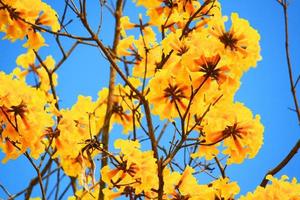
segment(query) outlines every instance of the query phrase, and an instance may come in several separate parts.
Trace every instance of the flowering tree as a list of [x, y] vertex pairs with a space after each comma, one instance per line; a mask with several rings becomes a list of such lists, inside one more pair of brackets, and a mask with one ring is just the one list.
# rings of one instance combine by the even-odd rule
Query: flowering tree
[[[40, 199], [62, 199], [71, 187], [73, 194], [68, 199], [113, 199], [121, 197], [131, 199], [210, 199], [227, 200], [234, 199], [240, 190], [238, 183], [230, 180], [225, 170], [233, 164], [242, 164], [245, 159], [254, 158], [262, 146], [264, 128], [258, 115], [254, 115], [243, 103], [234, 101], [234, 96], [239, 88], [241, 77], [261, 59], [259, 41], [261, 36], [248, 22], [233, 12], [229, 18], [222, 15], [220, 2], [213, 0], [196, 1], [192, 0], [137, 0], [136, 5], [146, 8], [146, 16], [140, 15], [137, 21], [133, 21], [127, 16], [123, 15], [125, 1], [119, 0], [111, 4], [101, 0], [96, 6], [110, 11], [115, 20], [113, 45], [106, 44], [99, 38], [102, 28], [102, 16], [98, 26], [92, 26], [89, 20], [86, 0], [65, 0], [63, 12], [59, 14], [48, 5], [40, 0], [31, 1], [21, 0], [0, 0], [0, 30], [9, 41], [25, 40], [23, 47], [28, 50], [16, 59], [17, 66], [10, 75], [0, 71], [0, 147], [5, 155], [4, 162], [24, 155], [35, 170], [37, 175], [24, 190], [12, 195], [2, 186], [8, 198], [13, 199], [22, 195], [26, 199], [31, 199], [33, 187], [40, 186]], [[110, 74], [108, 88], [102, 88], [98, 93], [98, 98], [94, 101], [89, 96], [79, 96], [77, 102], [70, 108], [61, 108], [56, 90], [58, 69], [63, 70], [64, 63], [79, 45], [83, 45], [87, 48], [98, 48], [110, 65]], [[286, 157], [263, 177], [260, 187], [239, 199], [300, 199], [300, 185], [294, 178], [290, 183], [285, 176], [279, 179], [272, 177], [288, 163], [300, 147], [299, 140]], [[296, 90], [298, 79], [294, 80], [289, 54], [287, 14], [288, 2], [278, 1], [284, 10], [286, 30], [286, 52], [292, 93], [297, 116], [300, 121]], [[63, 57], [56, 62], [51, 54], [45, 56], [39, 52], [46, 46], [45, 35], [55, 36], [55, 42]], [[63, 173], [70, 178], [70, 185], [61, 185], [59, 178], [54, 185], [55, 194], [48, 190], [49, 178], [57, 174]], [[68, 20], [69, 15], [76, 17], [80, 28], [87, 33], [83, 36], [69, 31], [68, 26], [73, 22]], [[209, 181], [200, 184], [198, 174], [207, 174]], [[121, 125], [123, 133], [112, 133], [114, 124]], [[65, 37], [73, 43], [68, 50], [64, 46]], [[119, 138], [115, 140], [110, 139], [110, 134], [119, 134]], [[34, 76], [36, 83], [30, 83], [28, 76]], [[121, 78], [120, 82], [115, 81], [117, 76]]]

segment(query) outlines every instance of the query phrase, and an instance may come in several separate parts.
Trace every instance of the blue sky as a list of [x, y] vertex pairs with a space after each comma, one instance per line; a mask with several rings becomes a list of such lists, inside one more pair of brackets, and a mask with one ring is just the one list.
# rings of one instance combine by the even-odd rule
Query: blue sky
[[[258, 63], [257, 68], [251, 70], [242, 77], [242, 85], [236, 96], [236, 100], [241, 101], [256, 114], [260, 114], [262, 122], [265, 127], [264, 145], [256, 158], [246, 161], [241, 165], [233, 165], [227, 168], [227, 175], [234, 181], [238, 181], [242, 194], [253, 190], [261, 181], [265, 173], [282, 159], [300, 137], [296, 114], [287, 108], [293, 107], [293, 103], [289, 85], [284, 45], [284, 25], [282, 7], [274, 0], [241, 0], [239, 1], [221, 1], [224, 15], [230, 16], [230, 12], [238, 12], [240, 16], [249, 20], [251, 25], [258, 30], [261, 36], [261, 54], [263, 59]], [[91, 47], [79, 46], [58, 72], [59, 76], [58, 94], [60, 98], [60, 106], [69, 107], [75, 103], [79, 94], [90, 96], [96, 98], [98, 90], [107, 84], [108, 70], [108, 65], [96, 48]], [[6, 186], [12, 194], [27, 186], [28, 182], [35, 172], [23, 157], [18, 160], [10, 161], [6, 165], [0, 164], [0, 183]], [[300, 73], [300, 59], [299, 55], [300, 33], [300, 1], [293, 0], [290, 2], [289, 15], [291, 56], [295, 77]], [[22, 42], [11, 43], [5, 40], [0, 40], [0, 71], [10, 72], [16, 66], [15, 61], [17, 55], [26, 51], [22, 46]], [[296, 177], [300, 181], [300, 153], [277, 175], [285, 174], [291, 177]], [[111, 44], [113, 27], [113, 21], [106, 20], [107, 11], [104, 16], [103, 27], [100, 36], [106, 44]], [[59, 61], [60, 55], [56, 47], [50, 47], [41, 48], [42, 54], [46, 55], [51, 54]], [[132, 8], [132, 4], [129, 0], [125, 13], [136, 19], [139, 13], [144, 10]], [[48, 3], [61, 13], [62, 9], [61, 4], [49, 0]], [[95, 25], [98, 21], [97, 12], [92, 12], [89, 17]], [[95, 11], [94, 5], [99, 1], [91, 1], [88, 8]], [[81, 34], [86, 34], [77, 30], [75, 25], [74, 30]], [[0, 189], [0, 198], [5, 196]], [[50, 36], [47, 41], [51, 44], [52, 37]], [[70, 46], [70, 42], [66, 41], [66, 46]], [[0, 153], [0, 160], [4, 155]], [[4, 36], [0, 32], [0, 37]]]

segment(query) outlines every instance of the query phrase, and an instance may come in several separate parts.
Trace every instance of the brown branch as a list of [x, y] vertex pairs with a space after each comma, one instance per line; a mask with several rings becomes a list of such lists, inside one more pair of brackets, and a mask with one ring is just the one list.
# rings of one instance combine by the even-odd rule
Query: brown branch
[[297, 112], [298, 124], [300, 124], [300, 113], [298, 101], [296, 91], [293, 75], [292, 65], [291, 63], [289, 45], [289, 36], [288, 17], [288, 5], [287, 0], [285, 0], [280, 2], [279, 2], [282, 6], [284, 12], [285, 30], [285, 46], [286, 58], [288, 69], [289, 78], [290, 82], [290, 86], [293, 98], [295, 108], [296, 114]]
[[10, 199], [12, 199], [12, 196], [6, 188], [0, 183], [0, 187], [9, 198]]
[[[51, 89], [52, 94], [55, 101], [55, 107], [59, 110], [58, 100], [54, 84], [52, 75], [53, 75], [52, 71], [50, 71], [43, 61], [42, 59], [36, 51], [34, 49], [34, 52], [38, 60], [43, 68], [44, 68], [47, 73]], [[58, 118], [58, 123], [59, 121], [59, 116]]]
[[[39, 177], [36, 177], [32, 179], [29, 184], [26, 190], [25, 199], [28, 197], [28, 198], [30, 197], [34, 186], [39, 183]], [[43, 169], [40, 174], [41, 174], [42, 177], [48, 170], [51, 167], [52, 163], [52, 159], [50, 158]]]
[[226, 166], [225, 164], [225, 167], [223, 167], [220, 161], [217, 157], [214, 157], [214, 161], [215, 160], [218, 167], [222, 176], [222, 178], [226, 178], [227, 177], [225, 173]]
[[80, 42], [80, 41], [77, 40], [72, 46], [68, 52], [67, 53], [63, 53], [63, 58], [58, 62], [54, 68], [51, 73], [53, 73], [60, 68], [60, 66], [64, 63], [74, 50]]
[[158, 144], [159, 142], [166, 130], [170, 122], [168, 119], [163, 126], [157, 138], [157, 139]]
[[[295, 107], [295, 111], [297, 114], [298, 120], [298, 124], [300, 124], [300, 112], [298, 104], [298, 101], [296, 93], [296, 85], [294, 82], [293, 77], [293, 73], [290, 56], [289, 45], [289, 37], [288, 16], [288, 1], [286, 0], [277, 0], [280, 5], [282, 6], [283, 10], [285, 26], [284, 25], [285, 37], [285, 46], [287, 65], [288, 69], [289, 79], [291, 90], [294, 102]], [[269, 171], [265, 176], [260, 185], [260, 186], [265, 187], [267, 184], [269, 180], [265, 179], [268, 175], [272, 175], [272, 176], [279, 172], [279, 171], [285, 167], [298, 151], [300, 147], [300, 140], [297, 141], [297, 142], [286, 157], [274, 168]], [[298, 81], [299, 80], [295, 81], [298, 82]]]
[[[102, 137], [101, 141], [105, 150], [108, 151], [109, 137], [110, 120], [113, 113], [114, 95], [115, 87], [116, 71], [112, 65], [110, 67], [109, 89], [107, 100], [107, 107], [105, 116], [104, 123], [102, 130]], [[115, 12], [115, 29], [113, 45], [112, 52], [114, 54], [116, 54], [117, 47], [119, 43], [120, 39], [121, 25], [120, 19], [122, 15], [123, 0], [118, 0], [117, 2], [117, 6]], [[106, 185], [104, 181], [100, 177], [100, 183], [99, 196], [98, 196], [100, 200], [104, 199], [104, 194], [102, 190], [106, 187]], [[108, 161], [107, 155], [103, 154], [102, 155], [101, 164], [101, 168], [102, 168], [107, 165]], [[114, 61], [115, 63], [115, 58]]]
[[157, 142], [155, 137], [153, 125], [151, 115], [149, 103], [143, 95], [143, 94], [138, 91], [127, 78], [125, 74], [123, 73], [114, 60], [114, 58], [112, 54], [109, 49], [105, 47], [105, 46], [99, 39], [97, 35], [93, 32], [88, 23], [86, 19], [82, 16], [80, 16], [80, 18], [83, 24], [93, 39], [97, 44], [106, 57], [110, 63], [111, 65], [125, 82], [129, 87], [139, 98], [143, 104], [144, 109], [145, 111], [145, 115], [148, 128], [148, 133], [150, 138], [151, 144], [152, 149], [154, 153], [154, 157], [156, 158], [158, 167], [159, 187], [159, 192], [158, 199], [162, 199], [163, 189], [163, 177], [162, 173], [163, 169], [161, 166], [162, 165], [160, 161], [159, 160], [158, 155]]
[[300, 148], [300, 138], [297, 143], [295, 145], [291, 150], [287, 156], [275, 167], [268, 172], [264, 177], [264, 178], [261, 183], [260, 186], [265, 187], [267, 184], [269, 180], [268, 180], [265, 178], [269, 175], [273, 175], [272, 176], [276, 174], [287, 165], [292, 158], [293, 158]]
[[[40, 170], [35, 164], [30, 156], [26, 151], [24, 154], [25, 156], [29, 161], [34, 168], [37, 174], [38, 182], [40, 186], [42, 197], [43, 200], [46, 200], [45, 190], [44, 189], [42, 177]], [[28, 193], [27, 194], [26, 192], [25, 199], [29, 199], [30, 198], [30, 194]]]

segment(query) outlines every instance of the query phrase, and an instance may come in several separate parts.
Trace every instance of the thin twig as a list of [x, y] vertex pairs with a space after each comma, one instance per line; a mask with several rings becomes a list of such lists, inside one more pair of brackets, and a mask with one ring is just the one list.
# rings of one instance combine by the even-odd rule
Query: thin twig
[[293, 77], [293, 73], [291, 61], [290, 57], [289, 42], [289, 36], [288, 17], [288, 5], [287, 0], [283, 0], [280, 4], [281, 4], [284, 12], [285, 30], [285, 46], [286, 58], [288, 69], [289, 78], [291, 91], [292, 93], [294, 104], [298, 119], [298, 124], [300, 124], [300, 112], [298, 102], [295, 85]]
[[[107, 100], [107, 105], [105, 117], [104, 122], [102, 129], [102, 137], [101, 141], [105, 150], [108, 151], [109, 137], [110, 120], [113, 113], [114, 95], [115, 87], [116, 71], [113, 66], [110, 66], [110, 67], [109, 90]], [[122, 8], [123, 0], [118, 0], [117, 2], [117, 6], [114, 14], [115, 18], [115, 29], [113, 45], [112, 52], [114, 54], [116, 54], [118, 44], [119, 44], [121, 32], [121, 26], [120, 28], [121, 23], [120, 19], [122, 16]], [[104, 199], [104, 194], [102, 190], [106, 187], [105, 182], [104, 182], [101, 177], [100, 181], [100, 185], [99, 194], [98, 196], [100, 200]], [[102, 153], [103, 157], [105, 155], [101, 160], [101, 168], [102, 168], [107, 165], [108, 161], [106, 155]], [[114, 61], [115, 63], [115, 58]]]
[[221, 163], [217, 157], [214, 157], [214, 159], [216, 162], [222, 176], [222, 178], [226, 178], [225, 170], [225, 166], [224, 168]]
[[8, 190], [0, 183], [0, 187], [9, 198], [10, 200], [12, 197], [12, 196]]
[[264, 177], [260, 185], [260, 186], [265, 187], [267, 184], [269, 180], [265, 178], [269, 175], [273, 175], [272, 176], [276, 174], [288, 164], [290, 160], [294, 157], [300, 148], [300, 138], [297, 143], [295, 145], [290, 151], [288, 155], [275, 167], [268, 172], [267, 173]]
[[[26, 151], [24, 154], [25, 156], [29, 161], [35, 170], [37, 174], [38, 180], [38, 182], [40, 186], [42, 197], [43, 200], [46, 200], [46, 197], [44, 188], [42, 178], [42, 174], [41, 176], [40, 170], [35, 164], [30, 156]], [[25, 199], [29, 199], [31, 197], [29, 196], [28, 195], [30, 193], [27, 193], [26, 197], [25, 195]]]

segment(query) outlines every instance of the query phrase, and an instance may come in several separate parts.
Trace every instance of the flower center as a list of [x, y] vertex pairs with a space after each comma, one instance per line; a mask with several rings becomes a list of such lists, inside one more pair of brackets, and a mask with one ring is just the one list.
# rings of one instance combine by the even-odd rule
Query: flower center
[[181, 56], [186, 53], [189, 49], [190, 48], [185, 45], [182, 45], [178, 51], [177, 54], [179, 56]]
[[234, 140], [237, 140], [238, 138], [242, 139], [242, 134], [241, 136], [242, 130], [242, 128], [239, 128], [237, 123], [235, 123], [235, 124], [231, 126], [227, 126], [223, 131], [222, 134], [223, 132], [223, 137], [226, 138], [232, 136]]
[[11, 106], [10, 110], [9, 108], [8, 111], [9, 112], [15, 113], [14, 114], [15, 116], [19, 116], [18, 115], [23, 119], [25, 117], [25, 113], [29, 110], [27, 110], [27, 106], [25, 105], [23, 101], [18, 105], [16, 106]]
[[229, 32], [228, 32], [223, 33], [219, 38], [219, 40], [224, 44], [225, 48], [229, 47], [232, 51], [237, 50], [237, 45], [238, 39], [235, 38], [233, 34], [234, 33]]
[[164, 89], [164, 97], [169, 98], [169, 99], [171, 103], [175, 103], [177, 101], [182, 101], [179, 99], [184, 98], [186, 98], [181, 88], [180, 89], [178, 85], [176, 85], [172, 86], [170, 83], [166, 89]]
[[206, 78], [207, 77], [211, 77], [214, 80], [218, 80], [219, 75], [220, 73], [220, 69], [216, 69], [217, 66], [220, 60], [220, 56], [218, 55], [211, 58], [207, 58], [205, 63], [203, 63], [200, 67], [199, 71], [205, 73]]

